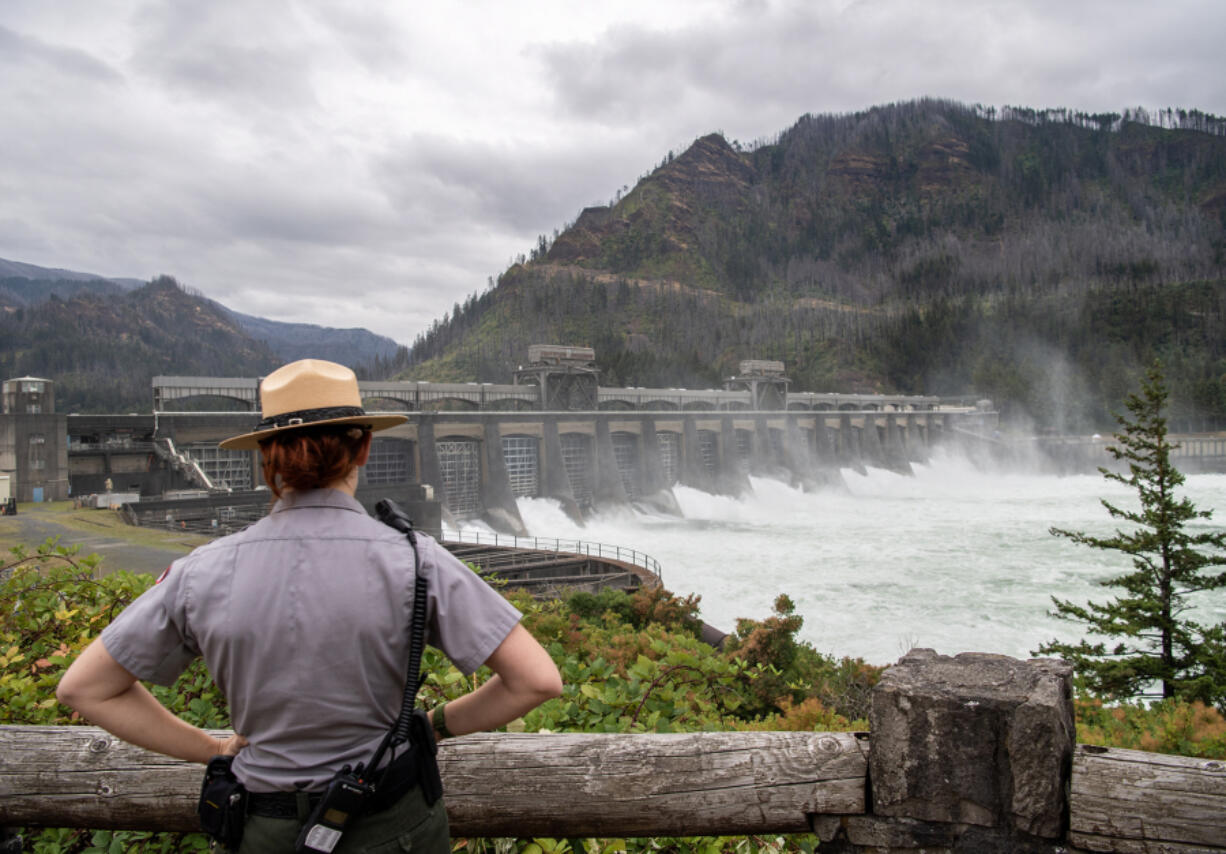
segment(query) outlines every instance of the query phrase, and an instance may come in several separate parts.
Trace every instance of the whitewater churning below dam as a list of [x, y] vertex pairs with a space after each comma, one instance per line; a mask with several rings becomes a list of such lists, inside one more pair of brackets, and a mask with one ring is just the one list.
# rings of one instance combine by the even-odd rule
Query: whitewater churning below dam
[[[597, 515], [581, 528], [549, 499], [519, 499], [519, 509], [532, 535], [622, 545], [650, 554], [661, 563], [665, 586], [679, 594], [700, 594], [702, 618], [728, 632], [739, 617], [766, 618], [778, 594], [787, 592], [805, 621], [800, 635], [825, 654], [858, 656], [877, 664], [891, 663], [912, 646], [929, 646], [944, 654], [981, 650], [1026, 658], [1042, 641], [1081, 637], [1080, 627], [1048, 616], [1051, 594], [1077, 601], [1106, 601], [1117, 594], [1095, 583], [1130, 567], [1126, 556], [1077, 545], [1047, 532], [1053, 526], [1108, 535], [1116, 528], [1099, 498], [1130, 508], [1136, 500], [1127, 488], [1096, 475], [1062, 477], [982, 471], [959, 457], [938, 456], [909, 477], [871, 468], [866, 476], [843, 470], [847, 490], [806, 493], [775, 480], [752, 478], [753, 494], [742, 498], [716, 496], [683, 487], [673, 488], [683, 517], [646, 513], [629, 507]], [[1226, 475], [1191, 475], [1182, 491], [1202, 509], [1215, 510], [1212, 527], [1226, 527]], [[1226, 591], [1195, 595], [1191, 617], [1205, 623], [1226, 621]]]

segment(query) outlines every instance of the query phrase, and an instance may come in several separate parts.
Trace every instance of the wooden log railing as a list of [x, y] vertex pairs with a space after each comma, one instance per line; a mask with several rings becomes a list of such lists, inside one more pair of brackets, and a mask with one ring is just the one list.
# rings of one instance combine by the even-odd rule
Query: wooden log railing
[[[439, 755], [452, 831], [459, 836], [587, 836], [737, 834], [758, 832], [769, 826], [781, 832], [809, 832], [807, 813], [864, 813], [867, 757], [853, 734], [761, 732], [623, 735], [573, 734], [486, 734], [467, 736], [441, 744]], [[203, 768], [132, 747], [93, 727], [2, 727], [0, 735], [0, 824], [182, 830], [198, 830], [195, 808]]]
[[1070, 797], [1071, 818], [1070, 843], [1090, 851], [1149, 852], [1198, 852], [1226, 850], [1226, 762], [1083, 745], [1075, 752]]
[[[871, 751], [867, 734], [767, 732], [664, 734], [480, 734], [443, 742], [439, 754], [452, 830], [456, 836], [689, 836], [814, 832], [835, 851], [1134, 852], [1226, 852], [1226, 762], [1072, 745], [1067, 669], [1050, 662], [1019, 662], [999, 656], [962, 655], [952, 659], [917, 650], [886, 673], [873, 695]], [[0, 727], [0, 829], [44, 826], [176, 830], [196, 830], [194, 809], [202, 768], [135, 748], [94, 727]]]

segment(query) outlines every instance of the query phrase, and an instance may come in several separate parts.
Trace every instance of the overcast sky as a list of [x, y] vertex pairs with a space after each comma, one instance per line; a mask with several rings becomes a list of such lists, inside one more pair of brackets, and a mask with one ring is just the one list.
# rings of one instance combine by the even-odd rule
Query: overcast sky
[[844, 0], [712, 2], [397, 2], [393, 0], [212, 0], [190, 3], [165, 0], [0, 0], [0, 258], [141, 280], [165, 273], [237, 310], [279, 320], [368, 328], [407, 344], [435, 318], [504, 270], [514, 256], [648, 171], [667, 154], [714, 130], [745, 142], [772, 137], [805, 113], [846, 112], [927, 95], [974, 103], [1119, 111], [1128, 106], [1197, 108], [1226, 115], [1226, 3], [1221, 0]]

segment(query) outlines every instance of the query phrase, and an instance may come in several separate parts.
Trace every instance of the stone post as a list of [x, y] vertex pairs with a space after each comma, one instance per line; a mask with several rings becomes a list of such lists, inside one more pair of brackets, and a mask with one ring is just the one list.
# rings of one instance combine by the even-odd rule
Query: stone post
[[901, 851], [923, 848], [928, 851], [1025, 852], [1055, 851], [1068, 826], [1067, 795], [1075, 736], [1070, 664], [1054, 659], [1021, 660], [987, 653], [964, 653], [951, 658], [927, 649], [916, 649], [886, 671], [874, 689], [870, 716], [871, 738], [870, 773], [871, 815], [849, 825], [848, 841], [857, 846], [874, 846]]

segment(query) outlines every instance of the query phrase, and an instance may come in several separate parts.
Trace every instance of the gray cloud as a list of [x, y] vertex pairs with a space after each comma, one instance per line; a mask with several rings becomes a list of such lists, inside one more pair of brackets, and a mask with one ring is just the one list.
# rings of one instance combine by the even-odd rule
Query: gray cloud
[[531, 8], [479, 2], [454, 8], [317, 0], [185, 4], [161, 0], [9, 0], [0, 34], [0, 258], [119, 276], [169, 274], [238, 310], [288, 320], [370, 328], [406, 342], [536, 241], [651, 169], [666, 154], [715, 129], [744, 141], [773, 137], [806, 112], [844, 112], [928, 94], [971, 102], [1109, 110], [1183, 105], [1226, 114], [1220, 43], [1226, 32], [1226, 3], [1180, 0], [1159, 5], [1137, 0], [986, 0], [980, 3], [897, 0], [701, 0], [684, 6], [633, 1], [606, 8], [537, 0]]
[[1159, 5], [1143, 2], [993, 2], [977, 4], [899, 0], [861, 0], [840, 11], [829, 5], [801, 2], [743, 5], [726, 16], [667, 31], [631, 26], [611, 27], [592, 40], [545, 44], [538, 49], [560, 111], [613, 125], [654, 117], [693, 132], [704, 119], [708, 130], [718, 124], [747, 139], [771, 134], [804, 112], [848, 111], [889, 101], [932, 95], [976, 102], [1119, 109], [1140, 98], [1153, 105], [1184, 102], [1195, 92], [1199, 106], [1222, 102], [1220, 39], [1226, 32], [1226, 5], [1183, 2]]
[[[640, 162], [641, 155], [612, 139], [584, 139], [581, 144], [558, 143], [531, 146], [461, 139], [423, 134], [404, 142], [375, 167], [383, 189], [396, 207], [417, 222], [432, 221], [454, 227], [476, 220], [494, 228], [527, 234], [547, 232], [577, 215], [581, 207], [606, 200], [620, 179], [629, 181], [648, 164]], [[593, 198], [593, 186], [600, 187], [602, 195]]]
[[416, 38], [410, 27], [405, 26], [388, 12], [367, 4], [355, 4], [342, 0], [331, 4], [321, 3], [314, 11], [320, 23], [327, 27], [333, 39], [350, 58], [372, 72], [395, 79], [405, 66], [410, 64], [414, 55]]
[[31, 73], [37, 75], [50, 73], [69, 75], [88, 84], [111, 84], [121, 82], [123, 77], [107, 64], [85, 51], [49, 44], [37, 38], [22, 34], [0, 25], [0, 67], [7, 67], [10, 74]]
[[132, 65], [152, 81], [168, 88], [174, 96], [203, 99], [240, 109], [259, 108], [282, 112], [292, 109], [310, 109], [315, 103], [311, 72], [314, 40], [303, 31], [303, 22], [294, 3], [278, 0], [256, 3], [237, 3], [229, 0], [205, 3], [150, 2], [133, 18], [138, 34], [132, 56]]

